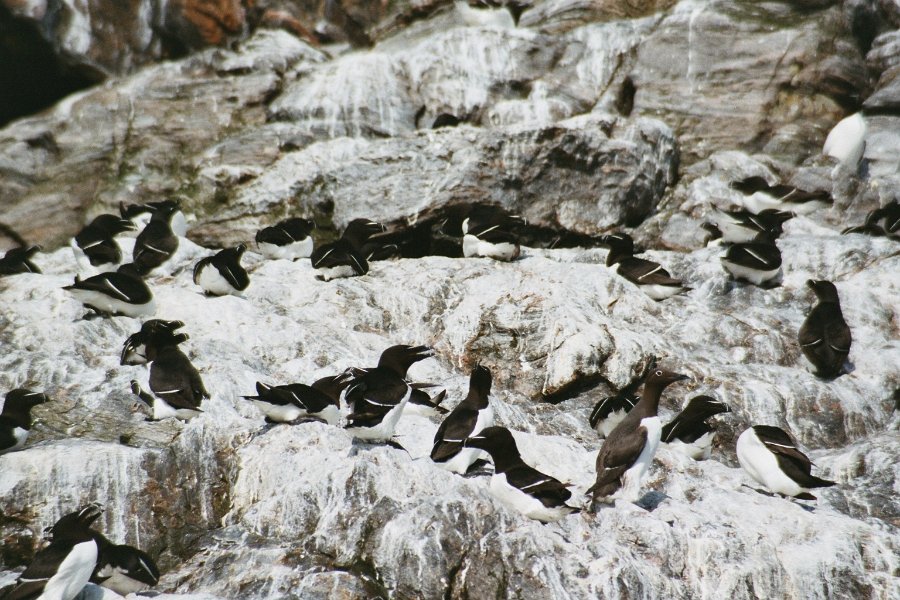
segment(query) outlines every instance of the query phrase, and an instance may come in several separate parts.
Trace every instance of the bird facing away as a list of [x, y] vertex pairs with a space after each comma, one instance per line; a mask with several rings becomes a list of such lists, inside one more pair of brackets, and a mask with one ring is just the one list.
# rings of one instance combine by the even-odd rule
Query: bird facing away
[[832, 203], [831, 194], [826, 190], [806, 191], [786, 184], [769, 184], [765, 178], [758, 176], [752, 176], [736, 182], [732, 182], [731, 187], [743, 194], [742, 203], [745, 208], [754, 213], [760, 213], [767, 209], [774, 209], [793, 213], [799, 215], [805, 215], [826, 207]]
[[662, 427], [657, 412], [662, 391], [670, 384], [689, 377], [660, 368], [653, 368], [645, 381], [641, 399], [625, 418], [608, 436], [599, 451], [596, 461], [596, 481], [588, 491], [592, 498], [592, 509], [598, 501], [613, 502], [616, 496], [635, 502], [639, 496], [641, 482], [653, 459], [660, 440]]
[[351, 370], [352, 377], [345, 391], [344, 398], [350, 410], [344, 427], [356, 438], [371, 441], [387, 441], [391, 439], [395, 427], [412, 392], [412, 386], [405, 380], [408, 369], [412, 364], [434, 355], [433, 350], [426, 346], [397, 345], [388, 348], [382, 353], [378, 364], [375, 368]]
[[777, 427], [760, 425], [747, 428], [739, 437], [736, 446], [737, 457], [743, 469], [756, 481], [775, 493], [807, 500], [816, 500], [815, 496], [809, 494], [809, 489], [834, 486], [835, 482], [822, 479], [811, 475], [811, 460], [799, 450], [789, 434]]
[[759, 234], [750, 242], [732, 244], [720, 258], [723, 268], [735, 279], [747, 281], [758, 286], [767, 287], [776, 286], [782, 273], [782, 259], [780, 251], [774, 240], [763, 234]]
[[[177, 345], [189, 339], [187, 334], [174, 332], [185, 326], [182, 321], [171, 321], [159, 319], [151, 319], [143, 323], [141, 330], [127, 337], [120, 355], [120, 365], [132, 365], [145, 364], [149, 362], [147, 357], [149, 352], [153, 352], [153, 347], [158, 348], [165, 345]], [[150, 351], [147, 346], [151, 346]]]
[[7, 251], [4, 256], [0, 259], [0, 276], [27, 273], [41, 273], [40, 269], [31, 261], [35, 254], [41, 250], [41, 246], [24, 247], [13, 248]]
[[468, 395], [446, 416], [435, 434], [433, 447], [430, 455], [433, 461], [446, 469], [459, 474], [465, 474], [472, 465], [483, 453], [475, 447], [464, 447], [464, 443], [467, 438], [479, 434], [482, 430], [493, 426], [494, 418], [493, 409], [490, 404], [490, 395], [493, 376], [487, 367], [476, 365], [470, 376]]
[[463, 243], [463, 253], [464, 257], [480, 256], [502, 261], [511, 261], [519, 257], [521, 250], [519, 242], [519, 231], [526, 223], [525, 219], [517, 215], [510, 215], [500, 212], [496, 208], [482, 205], [475, 205], [462, 223]]
[[293, 260], [310, 257], [312, 253], [314, 244], [311, 233], [315, 226], [315, 222], [302, 218], [296, 217], [283, 220], [271, 226], [265, 227], [257, 232], [255, 239], [258, 248], [261, 254], [270, 259], [281, 259]]
[[120, 202], [120, 213], [123, 219], [128, 219], [138, 228], [144, 228], [157, 212], [162, 212], [166, 214], [166, 218], [174, 234], [183, 238], [187, 232], [187, 221], [178, 200], [163, 200], [161, 201], [125, 205]]
[[199, 373], [188, 358], [177, 346], [166, 345], [161, 347], [149, 346], [147, 359], [151, 362], [149, 385], [153, 395], [145, 393], [136, 381], [131, 382], [132, 392], [152, 408], [152, 420], [174, 417], [185, 420], [195, 417], [201, 413], [200, 406], [202, 400], [209, 397]]
[[808, 280], [807, 284], [816, 294], [818, 302], [812, 309], [800, 327], [798, 338], [801, 350], [816, 370], [817, 375], [824, 378], [830, 378], [840, 375], [850, 350], [852, 338], [850, 329], [843, 317], [836, 287], [833, 283], [825, 280]]
[[52, 540], [49, 546], [38, 552], [25, 570], [19, 577], [15, 587], [5, 596], [5, 600], [72, 600], [79, 594], [88, 582], [97, 563], [99, 549], [90, 526], [100, 515], [102, 511], [98, 505], [91, 504], [74, 513], [67, 514], [60, 518], [55, 525], [46, 530], [52, 534]]
[[599, 241], [610, 248], [606, 262], [606, 266], [638, 287], [651, 298], [658, 301], [689, 290], [690, 288], [683, 285], [681, 281], [673, 278], [662, 266], [655, 262], [633, 256], [634, 252], [634, 241], [627, 233], [617, 233], [602, 236]]
[[341, 417], [339, 401], [340, 393], [350, 380], [351, 375], [345, 372], [336, 376], [322, 378], [309, 385], [299, 383], [276, 386], [267, 385], [260, 382], [256, 382], [257, 396], [244, 396], [242, 397], [253, 402], [264, 414], [269, 422], [283, 423], [300, 422], [307, 420], [321, 420], [331, 425], [337, 425]]
[[135, 244], [132, 255], [133, 261], [145, 274], [161, 266], [173, 256], [179, 245], [179, 240], [173, 231], [170, 221], [178, 207], [169, 206], [155, 211], [148, 223], [136, 238]]
[[47, 396], [42, 393], [23, 388], [16, 388], [7, 393], [0, 416], [0, 455], [21, 449], [27, 440], [32, 424], [31, 409], [38, 405], [48, 402]]
[[509, 430], [503, 427], [491, 426], [466, 439], [464, 446], [468, 448], [475, 448], [488, 452], [494, 465], [494, 472], [490, 482], [490, 492], [504, 504], [528, 517], [545, 523], [554, 521], [580, 510], [565, 503], [572, 496], [566, 484], [531, 467], [522, 460], [514, 438]]
[[413, 383], [410, 398], [404, 409], [404, 414], [409, 415], [417, 415], [425, 417], [439, 416], [447, 414], [449, 410], [440, 405], [446, 397], [446, 390], [442, 390], [433, 397], [422, 389], [423, 385], [431, 387], [430, 384], [419, 384]]
[[692, 398], [688, 401], [681, 412], [662, 428], [661, 441], [669, 447], [695, 460], [705, 460], [710, 457], [716, 433], [713, 427], [707, 423], [706, 419], [721, 413], [730, 412], [730, 408], [725, 403], [721, 402], [710, 396], [701, 395]]
[[248, 287], [250, 282], [248, 272], [241, 266], [240, 261], [246, 249], [245, 244], [240, 244], [235, 247], [224, 249], [212, 256], [201, 259], [195, 266], [193, 273], [193, 281], [203, 289], [206, 295], [222, 296], [231, 294], [239, 296]]
[[317, 270], [317, 278], [327, 281], [332, 279], [365, 275], [369, 269], [368, 263], [362, 252], [363, 245], [372, 236], [385, 231], [384, 226], [368, 219], [356, 219], [350, 222], [340, 238], [329, 244], [325, 244], [314, 250], [310, 258], [312, 267]]
[[95, 218], [76, 235], [72, 242], [72, 247], [79, 270], [88, 272], [107, 271], [114, 271], [122, 261], [122, 252], [114, 238], [118, 235], [127, 231], [133, 231], [137, 228], [130, 220], [124, 219], [112, 214], [101, 214]]
[[136, 318], [136, 317], [152, 315], [157, 308], [152, 292], [141, 276], [141, 271], [134, 265], [129, 263], [120, 266], [115, 272], [105, 272], [82, 280], [76, 275], [74, 284], [63, 288], [84, 305], [102, 315], [113, 315], [118, 314]]

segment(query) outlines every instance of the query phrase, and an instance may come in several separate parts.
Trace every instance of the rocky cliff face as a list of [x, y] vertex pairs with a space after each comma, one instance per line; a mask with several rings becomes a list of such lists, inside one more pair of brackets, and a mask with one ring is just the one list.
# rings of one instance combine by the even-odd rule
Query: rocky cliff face
[[[900, 190], [897, 9], [891, 2], [736, 3], [732, 2], [616, 3], [550, 0], [525, 3], [517, 27], [507, 12], [474, 13], [451, 2], [221, 3], [222, 15], [186, 1], [155, 8], [143, 44], [153, 49], [162, 14], [200, 14], [219, 25], [193, 26], [239, 41], [154, 65], [163, 51], [103, 58], [105, 82], [0, 130], [0, 221], [10, 237], [46, 245], [36, 261], [45, 273], [0, 278], [0, 393], [20, 385], [43, 389], [54, 401], [35, 410], [38, 421], [25, 451], [0, 456], [0, 586], [12, 580], [40, 545], [41, 530], [76, 505], [96, 500], [107, 506], [100, 527], [115, 541], [139, 545], [161, 560], [163, 591], [197, 597], [600, 598], [893, 598], [900, 594], [897, 395], [900, 388], [900, 256], [895, 239], [839, 234]], [[667, 391], [661, 409], [665, 421], [690, 396], [709, 392], [729, 404], [711, 461], [695, 462], [663, 447], [652, 467], [642, 508], [628, 504], [543, 525], [509, 511], [490, 496], [485, 477], [461, 478], [435, 467], [427, 457], [439, 419], [404, 415], [396, 437], [406, 450], [356, 444], [344, 430], [319, 424], [269, 426], [246, 400], [256, 383], [308, 382], [347, 367], [373, 365], [382, 349], [395, 343], [432, 344], [438, 356], [413, 366], [410, 377], [446, 387], [451, 407], [464, 396], [469, 368], [478, 361], [493, 369], [497, 421], [513, 430], [527, 462], [571, 484], [576, 503], [593, 481], [598, 439], [586, 420], [596, 400], [631, 383], [653, 356], [692, 379]], [[144, 422], [127, 383], [147, 379], [147, 368], [118, 366], [120, 345], [141, 323], [126, 317], [83, 320], [85, 309], [62, 290], [76, 271], [70, 248], [59, 248], [88, 217], [125, 203], [177, 197], [196, 218], [169, 274], [149, 278], [161, 318], [182, 320], [191, 338], [185, 346], [212, 395], [193, 422]], [[498, 205], [528, 217], [531, 246], [513, 264], [438, 256], [377, 262], [365, 277], [322, 283], [307, 262], [267, 261], [248, 251], [251, 285], [243, 297], [205, 298], [191, 280], [191, 266], [213, 246], [251, 241], [255, 229], [289, 215], [315, 217], [325, 235], [362, 215], [398, 228], [440, 221], [477, 202]], [[741, 197], [728, 183], [754, 175], [832, 191], [833, 206], [789, 221], [779, 244], [784, 260], [782, 285], [768, 290], [730, 281], [718, 262], [721, 248], [704, 245], [700, 224], [712, 206], [732, 207]], [[791, 432], [816, 463], [815, 473], [838, 482], [810, 506], [760, 495], [737, 465], [733, 440], [750, 424], [777, 425]], [[849, 373], [831, 381], [814, 377], [797, 344], [797, 331], [813, 301], [804, 283], [811, 278], [835, 281], [853, 337]], [[626, 226], [647, 252], [693, 289], [658, 303], [607, 269], [591, 236]], [[864, 165], [859, 175], [818, 155], [828, 128], [861, 105], [870, 113]], [[321, 17], [349, 44], [311, 45], [294, 26], [253, 30], [244, 23], [277, 12], [311, 31]], [[40, 22], [39, 5], [12, 4], [7, 12]], [[432, 130], [436, 118], [450, 114], [462, 123]], [[93, 32], [88, 43], [112, 50]]]

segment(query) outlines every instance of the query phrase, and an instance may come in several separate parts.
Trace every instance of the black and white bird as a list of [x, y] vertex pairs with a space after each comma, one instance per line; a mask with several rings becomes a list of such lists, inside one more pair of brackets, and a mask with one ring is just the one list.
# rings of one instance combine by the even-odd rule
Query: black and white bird
[[855, 171], [863, 157], [866, 146], [865, 138], [867, 133], [867, 125], [862, 112], [857, 112], [839, 121], [830, 131], [824, 143], [822, 153], [838, 160], [840, 164]]
[[724, 403], [706, 395], [692, 397], [683, 407], [682, 411], [669, 422], [662, 427], [661, 442], [671, 449], [681, 453], [695, 460], [705, 460], [710, 457], [716, 434], [715, 430], [706, 420], [718, 414], [730, 412], [730, 408]]
[[171, 222], [177, 208], [176, 206], [165, 206], [153, 212], [150, 220], [141, 232], [137, 236], [133, 250], [133, 261], [143, 273], [148, 273], [158, 268], [171, 259], [179, 247], [179, 239], [172, 229]]
[[112, 214], [101, 214], [95, 218], [76, 235], [72, 241], [71, 246], [80, 272], [91, 273], [110, 271], [115, 271], [123, 261], [123, 255], [121, 249], [114, 237], [127, 231], [136, 230], [136, 226], [128, 219], [124, 219]]
[[756, 425], [747, 429], [739, 436], [736, 446], [737, 457], [743, 469], [755, 480], [773, 493], [808, 500], [816, 500], [815, 496], [809, 494], [810, 489], [834, 486], [835, 482], [819, 478], [811, 475], [811, 462], [807, 456], [799, 450], [789, 434], [776, 426]]
[[850, 227], [843, 230], [841, 234], [860, 233], [873, 236], [885, 236], [894, 239], [900, 239], [900, 203], [895, 199], [884, 206], [869, 212], [863, 225]]
[[204, 258], [196, 263], [193, 273], [193, 281], [203, 289], [205, 294], [217, 296], [232, 295], [240, 296], [250, 283], [249, 275], [240, 263], [242, 257], [247, 248], [243, 243], [231, 248], [226, 248], [212, 256]]
[[148, 345], [158, 348], [165, 345], [177, 345], [189, 339], [186, 333], [174, 333], [185, 325], [182, 321], [171, 321], [159, 319], [152, 319], [147, 321], [142, 325], [141, 330], [127, 337], [120, 355], [120, 365], [130, 365], [147, 364], [148, 360]]
[[545, 523], [555, 521], [571, 513], [579, 512], [579, 509], [566, 504], [571, 495], [568, 485], [531, 467], [522, 460], [514, 438], [509, 430], [503, 427], [491, 426], [465, 440], [464, 447], [484, 450], [489, 454], [494, 465], [494, 473], [490, 480], [490, 492], [504, 504], [528, 517]]
[[0, 276], [11, 275], [25, 273], [41, 273], [40, 269], [32, 261], [35, 254], [41, 250], [41, 246], [25, 246], [9, 249], [0, 260]]
[[42, 393], [23, 388], [18, 388], [7, 392], [0, 417], [0, 455], [21, 449], [26, 442], [32, 425], [31, 409], [38, 405], [48, 402], [47, 396]]
[[613, 396], [605, 397], [595, 404], [589, 417], [589, 423], [601, 438], [606, 438], [611, 432], [626, 416], [637, 403], [639, 398], [628, 391], [623, 391]]
[[104, 538], [98, 533], [94, 539], [98, 539], [99, 550], [97, 564], [90, 578], [91, 582], [111, 590], [122, 596], [143, 591], [158, 584], [160, 573], [155, 561], [144, 551], [129, 545], [117, 545]]
[[259, 252], [264, 256], [270, 259], [279, 259], [293, 260], [310, 257], [313, 251], [314, 242], [311, 233], [315, 226], [315, 222], [303, 218], [295, 217], [283, 220], [271, 226], [265, 227], [256, 233], [255, 239]]
[[268, 422], [283, 423], [302, 422], [308, 420], [320, 420], [332, 425], [337, 425], [341, 417], [339, 397], [343, 389], [349, 382], [351, 375], [345, 372], [336, 376], [330, 376], [322, 378], [309, 385], [299, 383], [276, 386], [271, 386], [260, 382], [256, 382], [257, 396], [241, 396], [251, 402], [263, 412]]
[[817, 296], [818, 302], [811, 310], [799, 330], [799, 344], [803, 353], [814, 367], [818, 376], [828, 378], [840, 375], [850, 350], [852, 339], [851, 331], [843, 317], [836, 286], [827, 280], [808, 280], [807, 285]]
[[449, 411], [441, 405], [446, 397], [446, 390], [442, 390], [433, 397], [426, 392], [421, 387], [417, 387], [418, 384], [412, 383], [413, 389], [409, 400], [404, 409], [404, 415], [418, 415], [424, 417], [434, 417], [447, 414]]
[[83, 280], [76, 275], [73, 285], [63, 287], [75, 298], [89, 308], [103, 315], [119, 314], [131, 317], [150, 316], [156, 311], [156, 305], [152, 292], [142, 277], [142, 273], [132, 262], [121, 266], [114, 272], [101, 273]]
[[147, 358], [151, 363], [149, 379], [149, 385], [152, 395], [145, 392], [135, 380], [131, 382], [131, 390], [153, 410], [151, 420], [158, 420], [170, 417], [175, 417], [182, 420], [188, 420], [195, 417], [201, 413], [200, 407], [202, 400], [209, 397], [199, 373], [190, 360], [177, 346], [167, 344], [158, 348], [149, 344]]
[[641, 483], [655, 455], [661, 436], [662, 425], [658, 416], [658, 407], [662, 392], [669, 385], [689, 377], [659, 368], [653, 368], [644, 383], [641, 399], [625, 418], [608, 436], [599, 451], [596, 461], [596, 481], [588, 491], [592, 498], [592, 508], [599, 501], [612, 502], [617, 498], [633, 501], [638, 500]]
[[120, 213], [123, 219], [131, 220], [137, 230], [143, 230], [157, 212], [163, 212], [167, 215], [166, 219], [175, 235], [183, 238], [187, 232], [187, 220], [181, 208], [180, 202], [176, 200], [164, 200], [160, 201], [126, 205], [120, 203]]
[[461, 225], [463, 236], [463, 255], [467, 257], [480, 256], [502, 261], [511, 261], [519, 257], [521, 250], [519, 242], [519, 231], [526, 223], [525, 219], [517, 215], [510, 215], [500, 212], [491, 207], [476, 205], [470, 212]]
[[340, 238], [331, 243], [322, 245], [314, 250], [310, 258], [312, 266], [317, 272], [316, 277], [327, 282], [332, 279], [365, 275], [369, 269], [368, 263], [362, 252], [362, 247], [371, 236], [385, 231], [384, 226], [368, 219], [356, 219], [350, 222]]
[[754, 213], [760, 213], [765, 210], [772, 209], [793, 213], [799, 215], [805, 215], [829, 206], [832, 202], [831, 193], [825, 190], [806, 191], [786, 184], [769, 184], [765, 178], [758, 176], [752, 176], [732, 183], [731, 187], [743, 194], [742, 203], [745, 208]]
[[14, 588], [6, 595], [4, 600], [73, 600], [82, 590], [89, 581], [97, 563], [99, 550], [94, 531], [89, 527], [102, 513], [99, 505], [91, 504], [74, 513], [67, 514], [60, 518], [55, 525], [46, 530], [52, 534], [52, 541], [47, 547], [39, 551], [25, 570], [19, 577]]
[[412, 364], [434, 355], [433, 350], [426, 346], [397, 345], [388, 348], [381, 355], [377, 367], [366, 369], [351, 369], [352, 377], [345, 390], [344, 399], [350, 411], [346, 418], [345, 428], [356, 438], [369, 441], [390, 441], [396, 425], [413, 391], [412, 385], [405, 380], [407, 372]]
[[750, 282], [758, 286], [768, 287], [777, 285], [782, 272], [782, 259], [780, 251], [774, 240], [762, 234], [758, 234], [752, 242], [737, 243], [730, 246], [720, 258], [722, 266], [733, 278]]
[[783, 233], [783, 224], [795, 216], [791, 213], [774, 209], [766, 209], [757, 214], [747, 210], [724, 211], [714, 210], [711, 216], [711, 221], [721, 233], [722, 242], [729, 243], [737, 243], [750, 242], [759, 234], [764, 234], [775, 240]]
[[683, 285], [681, 281], [672, 277], [662, 266], [655, 262], [633, 256], [634, 252], [634, 241], [627, 233], [617, 233], [601, 236], [600, 242], [610, 248], [606, 261], [606, 266], [616, 273], [637, 286], [646, 294], [654, 300], [662, 300], [691, 289]]
[[434, 443], [430, 456], [433, 461], [446, 469], [459, 474], [465, 474], [482, 453], [477, 447], [463, 447], [466, 439], [476, 435], [494, 424], [494, 412], [490, 402], [490, 395], [492, 383], [492, 375], [487, 367], [476, 365], [472, 371], [470, 378], [468, 394], [445, 418], [439, 427], [434, 437]]

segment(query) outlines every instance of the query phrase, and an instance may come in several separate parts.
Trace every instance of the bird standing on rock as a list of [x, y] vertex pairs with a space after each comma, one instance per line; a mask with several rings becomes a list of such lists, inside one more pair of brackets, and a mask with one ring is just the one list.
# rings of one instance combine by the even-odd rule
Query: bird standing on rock
[[[171, 321], [159, 319], [150, 319], [143, 324], [140, 330], [127, 338], [120, 355], [120, 365], [137, 365], [149, 362], [147, 355], [153, 351], [152, 346], [157, 348], [165, 345], [177, 345], [187, 340], [189, 335], [182, 333], [174, 333], [185, 325], [182, 321]], [[152, 349], [148, 351], [148, 346]]]
[[492, 378], [490, 369], [477, 364], [471, 372], [468, 395], [445, 418], [439, 427], [434, 437], [434, 444], [430, 455], [433, 461], [446, 469], [459, 474], [465, 474], [482, 453], [479, 449], [473, 447], [465, 448], [464, 443], [467, 438], [478, 434], [484, 429], [493, 426], [494, 418], [493, 409], [490, 404], [490, 397]]
[[47, 396], [42, 393], [23, 388], [18, 388], [7, 393], [0, 416], [0, 455], [21, 449], [27, 440], [32, 424], [31, 409], [40, 404], [48, 402]]
[[114, 237], [127, 231], [136, 230], [136, 226], [130, 221], [111, 214], [101, 214], [95, 218], [78, 233], [70, 243], [80, 272], [91, 274], [99, 272], [115, 271], [121, 263], [123, 258], [121, 249]]
[[705, 420], [721, 413], [730, 412], [730, 407], [710, 396], [702, 395], [692, 398], [687, 402], [681, 412], [662, 428], [661, 437], [661, 442], [673, 449], [695, 460], [705, 460], [710, 457], [716, 432]]
[[174, 232], [170, 223], [177, 209], [177, 206], [166, 206], [153, 212], [151, 219], [137, 237], [133, 251], [133, 262], [145, 273], [149, 273], [163, 265], [174, 255], [179, 245], [178, 237]]
[[777, 286], [782, 272], [782, 259], [780, 251], [774, 240], [765, 234], [758, 234], [752, 241], [732, 244], [720, 258], [722, 266], [734, 279], [747, 281], [761, 287], [772, 287]]
[[807, 284], [816, 294], [818, 302], [812, 309], [801, 326], [798, 337], [801, 350], [816, 369], [817, 375], [827, 378], [839, 376], [850, 351], [852, 338], [850, 329], [843, 317], [836, 286], [827, 280], [808, 280]]
[[645, 381], [641, 399], [620, 424], [609, 434], [599, 452], [596, 461], [596, 483], [586, 492], [592, 496], [592, 509], [598, 501], [612, 502], [616, 496], [633, 501], [638, 500], [641, 482], [651, 464], [661, 437], [662, 425], [657, 414], [661, 394], [666, 387], [675, 382], [688, 379], [687, 376], [659, 368], [653, 368]]

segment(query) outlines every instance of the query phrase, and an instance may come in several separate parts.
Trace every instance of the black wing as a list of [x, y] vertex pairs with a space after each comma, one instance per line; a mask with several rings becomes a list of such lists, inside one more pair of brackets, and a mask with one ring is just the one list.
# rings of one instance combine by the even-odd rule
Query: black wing
[[202, 399], [209, 397], [199, 373], [186, 356], [178, 348], [171, 347], [161, 351], [160, 355], [151, 365], [149, 381], [151, 390], [158, 396], [177, 409], [187, 409], [196, 410], [200, 405]]
[[332, 268], [340, 266], [350, 266], [357, 275], [363, 275], [367, 273], [369, 268], [366, 259], [354, 250], [345, 242], [338, 241], [334, 243], [322, 246], [314, 251], [311, 256], [311, 263], [314, 268]]
[[221, 257], [221, 252], [214, 256], [212, 262], [219, 273], [231, 286], [238, 290], [245, 290], [249, 285], [249, 276], [245, 269], [238, 262], [228, 255]]
[[537, 498], [545, 507], [556, 507], [564, 505], [572, 494], [562, 482], [531, 467], [526, 464], [522, 463], [505, 471], [507, 482], [511, 485]]
[[681, 285], [681, 281], [671, 277], [667, 270], [657, 263], [648, 260], [635, 257], [630, 257], [624, 259], [619, 262], [620, 265], [618, 273], [630, 281], [638, 285], [652, 285], [675, 286]]
[[765, 426], [754, 426], [754, 432], [767, 449], [771, 451], [775, 456], [780, 469], [790, 478], [803, 487], [810, 488], [834, 486], [835, 482], [822, 479], [811, 475], [812, 464], [808, 457], [798, 449], [796, 445], [787, 433], [777, 427]]
[[152, 292], [143, 280], [123, 273], [114, 272], [110, 273], [103, 273], [84, 280], [78, 280], [71, 286], [67, 286], [63, 289], [78, 289], [99, 292], [125, 302], [141, 304], [148, 302], [152, 299]]
[[615, 429], [606, 440], [598, 453], [596, 461], [596, 470], [597, 474], [595, 483], [588, 491], [595, 499], [612, 495], [621, 485], [621, 477], [635, 462], [643, 449], [647, 439], [647, 429], [641, 426], [634, 430]]
[[434, 443], [431, 453], [432, 460], [436, 462], [445, 462], [457, 454], [463, 447], [463, 442], [471, 433], [477, 423], [478, 411], [464, 408], [457, 408], [443, 420], [434, 437]]
[[142, 271], [148, 271], [162, 264], [171, 257], [178, 248], [179, 242], [166, 221], [151, 221], [137, 237], [133, 252], [133, 261]]
[[339, 404], [326, 394], [310, 386], [300, 383], [295, 383], [271, 388], [280, 395], [284, 396], [297, 406], [301, 407], [310, 413], [317, 413], [330, 406]]
[[773, 244], [751, 242], [736, 244], [729, 247], [724, 257], [728, 261], [754, 269], [769, 271], [779, 268], [782, 263], [782, 259], [779, 249]]
[[632, 397], [621, 395], [606, 397], [596, 403], [589, 417], [589, 422], [592, 428], [595, 428], [600, 421], [608, 418], [611, 413], [621, 410], [629, 411], [633, 408], [637, 401], [637, 397]]
[[385, 415], [400, 402], [409, 390], [408, 384], [399, 377], [383, 375], [376, 369], [350, 382], [345, 395], [345, 399], [351, 409], [351, 416], [358, 416], [368, 414]]

